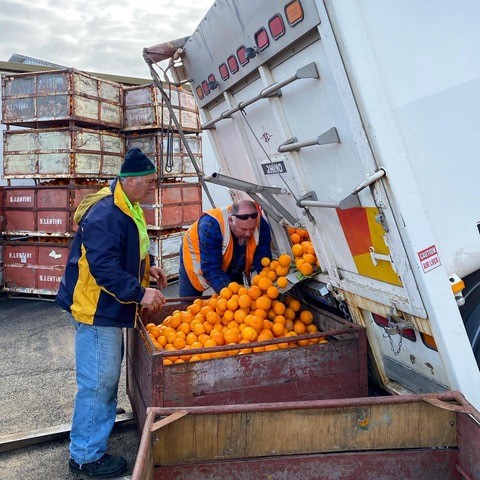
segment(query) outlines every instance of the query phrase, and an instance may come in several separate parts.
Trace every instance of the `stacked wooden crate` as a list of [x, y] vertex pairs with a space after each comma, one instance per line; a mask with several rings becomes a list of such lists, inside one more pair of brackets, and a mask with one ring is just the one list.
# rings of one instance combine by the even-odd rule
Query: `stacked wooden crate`
[[[55, 294], [64, 269], [75, 227], [72, 216], [76, 207], [87, 194], [97, 191], [117, 175], [126, 152], [121, 130], [123, 123], [123, 89], [120, 84], [103, 80], [73, 69], [60, 70], [2, 76], [2, 123], [7, 125], [3, 140], [3, 155], [4, 177], [10, 183], [1, 191], [5, 221], [2, 229], [4, 236], [4, 290], [12, 292], [51, 295]], [[12, 179], [21, 179], [23, 184], [30, 182], [31, 186], [12, 186]], [[21, 127], [14, 130], [11, 126]]]
[[[159, 189], [152, 193], [151, 197], [142, 205], [148, 226], [151, 243], [151, 252], [156, 259], [157, 264], [163, 268], [168, 278], [178, 277], [179, 265], [179, 251], [185, 227], [197, 220], [202, 210], [202, 196], [197, 171], [178, 132], [160, 91], [154, 84], [144, 86], [124, 88], [124, 129], [126, 150], [137, 146], [150, 158], [155, 161], [160, 178]], [[169, 98], [175, 115], [183, 131], [199, 171], [203, 171], [201, 138], [199, 134], [201, 130], [199, 115], [192, 93], [184, 89], [171, 86], [165, 90]]]

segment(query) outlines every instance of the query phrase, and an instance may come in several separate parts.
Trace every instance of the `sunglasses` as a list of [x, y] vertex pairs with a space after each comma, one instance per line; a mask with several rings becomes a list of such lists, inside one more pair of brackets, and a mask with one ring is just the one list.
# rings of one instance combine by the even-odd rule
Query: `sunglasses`
[[232, 215], [235, 217], [241, 220], [246, 220], [250, 218], [254, 219], [258, 217], [258, 213], [257, 211], [249, 214], [240, 214]]

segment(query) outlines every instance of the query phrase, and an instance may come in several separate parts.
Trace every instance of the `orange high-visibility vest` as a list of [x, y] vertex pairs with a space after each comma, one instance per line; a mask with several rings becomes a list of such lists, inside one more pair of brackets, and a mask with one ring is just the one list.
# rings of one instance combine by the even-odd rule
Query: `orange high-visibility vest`
[[[203, 275], [201, 268], [201, 260], [198, 231], [198, 220], [188, 229], [183, 239], [182, 249], [183, 261], [186, 272], [191, 283], [197, 290], [202, 291], [206, 290], [209, 286]], [[218, 222], [222, 235], [222, 271], [227, 271], [233, 257], [234, 242], [228, 220], [230, 207], [225, 207], [209, 210], [201, 215], [211, 215]], [[260, 224], [261, 214], [257, 218], [257, 225], [253, 235], [247, 240], [246, 249], [246, 266], [245, 271], [249, 275], [253, 262], [254, 254], [258, 245], [260, 230]]]

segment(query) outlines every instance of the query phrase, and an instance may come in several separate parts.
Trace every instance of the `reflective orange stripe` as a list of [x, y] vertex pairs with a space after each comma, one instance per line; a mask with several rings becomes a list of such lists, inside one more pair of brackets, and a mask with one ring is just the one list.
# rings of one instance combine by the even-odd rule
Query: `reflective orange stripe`
[[[203, 275], [201, 268], [201, 258], [199, 245], [198, 226], [197, 220], [188, 230], [184, 236], [182, 247], [183, 262], [189, 279], [192, 284], [197, 290], [202, 291], [206, 290], [209, 286]], [[230, 207], [218, 209], [213, 209], [203, 213], [202, 215], [209, 215], [215, 219], [219, 224], [222, 235], [222, 270], [226, 272], [232, 260], [234, 244], [230, 230], [228, 219], [228, 214]], [[254, 234], [247, 240], [246, 257], [246, 272], [249, 273], [253, 264], [254, 253], [258, 244], [260, 225], [260, 216], [259, 216]]]

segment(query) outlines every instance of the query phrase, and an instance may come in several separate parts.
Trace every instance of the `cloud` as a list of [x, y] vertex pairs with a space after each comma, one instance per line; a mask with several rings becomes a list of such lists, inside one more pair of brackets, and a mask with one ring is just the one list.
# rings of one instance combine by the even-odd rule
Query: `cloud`
[[211, 5], [214, 0], [195, 0], [185, 1], [180, 4], [165, 0], [117, 0], [113, 2], [109, 0], [45, 0], [2, 0], [2, 14], [0, 18], [0, 60], [7, 61], [14, 52], [20, 54], [83, 70], [149, 78], [149, 72], [142, 56], [142, 48], [191, 34]]

